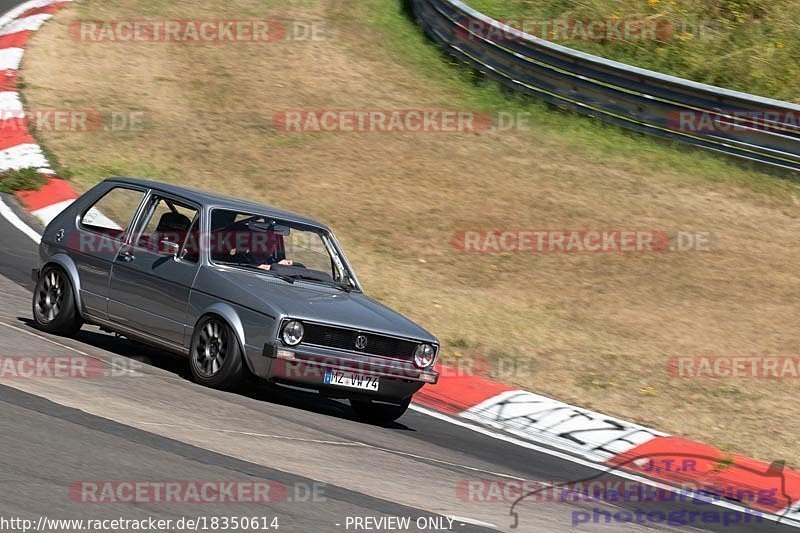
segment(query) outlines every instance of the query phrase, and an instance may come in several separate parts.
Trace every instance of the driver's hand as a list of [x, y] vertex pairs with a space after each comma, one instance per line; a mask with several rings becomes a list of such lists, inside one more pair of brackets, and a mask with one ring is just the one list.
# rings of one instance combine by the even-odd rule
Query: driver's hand
[[[292, 266], [294, 261], [285, 259], [280, 261], [277, 264], [288, 266]], [[262, 264], [257, 267], [257, 268], [268, 271], [272, 268], [270, 264]]]

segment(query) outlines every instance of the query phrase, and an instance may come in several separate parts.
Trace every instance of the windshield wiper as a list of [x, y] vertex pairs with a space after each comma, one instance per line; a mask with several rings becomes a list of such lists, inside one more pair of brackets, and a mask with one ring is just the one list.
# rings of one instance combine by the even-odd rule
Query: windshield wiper
[[348, 293], [352, 291], [352, 285], [345, 283], [337, 282], [330, 279], [323, 279], [319, 277], [300, 273], [286, 275], [294, 279], [298, 279], [302, 280], [315, 282], [327, 285], [331, 285], [335, 287]]
[[306, 274], [298, 273], [294, 273], [292, 274], [286, 274], [287, 277], [294, 279], [313, 281], [324, 283], [329, 283], [332, 281], [330, 280]]
[[255, 268], [260, 271], [261, 271], [278, 278], [291, 284], [294, 284], [295, 278], [282, 274], [278, 274], [270, 271], [266, 271], [262, 269]]

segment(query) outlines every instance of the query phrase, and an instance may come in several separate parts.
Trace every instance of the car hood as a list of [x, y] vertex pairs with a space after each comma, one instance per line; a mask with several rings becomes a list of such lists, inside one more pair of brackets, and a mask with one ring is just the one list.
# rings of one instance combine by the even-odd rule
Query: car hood
[[362, 293], [345, 291], [319, 284], [297, 281], [292, 284], [270, 275], [234, 267], [212, 267], [198, 278], [196, 286], [214, 287], [221, 291], [220, 297], [280, 318], [288, 317], [366, 331], [399, 336], [428, 342], [439, 343], [436, 338], [411, 320]]

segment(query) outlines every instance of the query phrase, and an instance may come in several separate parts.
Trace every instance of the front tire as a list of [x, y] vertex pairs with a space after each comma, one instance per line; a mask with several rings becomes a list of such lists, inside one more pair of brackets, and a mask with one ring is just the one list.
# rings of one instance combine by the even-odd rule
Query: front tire
[[194, 381], [205, 386], [218, 389], [229, 390], [237, 388], [244, 380], [245, 372], [241, 350], [235, 334], [228, 324], [223, 320], [215, 316], [209, 316], [200, 321], [194, 331], [191, 345], [190, 358], [190, 370]]
[[82, 325], [82, 320], [77, 310], [74, 291], [70, 280], [65, 271], [58, 267], [48, 266], [40, 275], [33, 293], [32, 309], [34, 321], [37, 328], [48, 333], [63, 336], [74, 336]]
[[400, 405], [391, 404], [387, 404], [366, 400], [359, 400], [351, 399], [350, 404], [358, 417], [367, 421], [375, 423], [388, 423], [396, 421], [405, 413], [409, 406], [411, 398], [404, 400]]

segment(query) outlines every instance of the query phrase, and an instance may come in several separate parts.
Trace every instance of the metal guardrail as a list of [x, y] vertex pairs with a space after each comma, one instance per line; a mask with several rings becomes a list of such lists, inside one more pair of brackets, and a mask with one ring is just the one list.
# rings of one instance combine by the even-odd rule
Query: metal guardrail
[[480, 13], [458, 0], [410, 0], [414, 14], [426, 33], [451, 54], [488, 76], [515, 90], [544, 100], [557, 106], [641, 132], [785, 169], [800, 171], [800, 105], [711, 86], [627, 65], [570, 49], [511, 28]]

